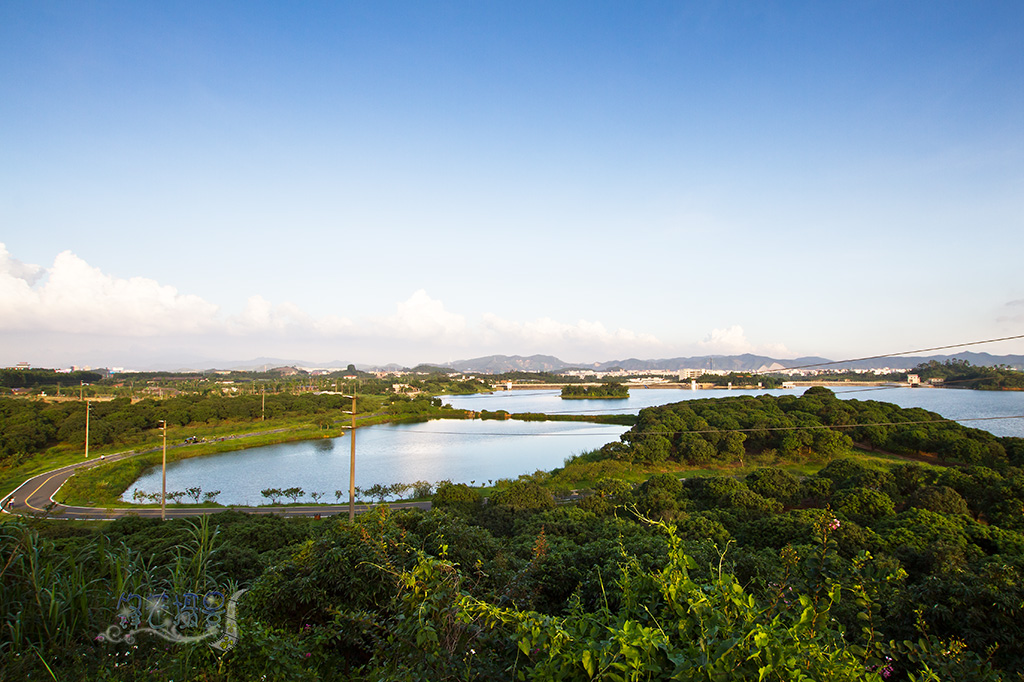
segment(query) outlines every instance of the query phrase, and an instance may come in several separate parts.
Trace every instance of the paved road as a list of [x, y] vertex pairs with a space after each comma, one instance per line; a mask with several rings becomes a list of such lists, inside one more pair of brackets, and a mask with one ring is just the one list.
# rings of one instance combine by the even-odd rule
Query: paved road
[[[53, 496], [72, 474], [79, 470], [153, 451], [154, 449], [138, 452], [132, 451], [111, 455], [70, 465], [35, 476], [24, 483], [3, 500], [3, 512], [22, 515], [45, 515], [49, 518], [69, 520], [108, 520], [130, 515], [159, 518], [162, 511], [158, 508], [147, 507], [125, 508], [100, 508], [64, 505], [54, 502]], [[188, 517], [220, 512], [229, 509], [254, 514], [275, 514], [283, 516], [305, 516], [347, 514], [349, 509], [348, 504], [340, 505], [263, 506], [255, 507], [240, 506], [222, 507], [206, 507], [170, 506], [166, 509], [166, 518]], [[431, 502], [390, 503], [391, 508], [411, 508], [430, 509]], [[373, 505], [355, 505], [355, 513], [361, 513], [373, 509]]]

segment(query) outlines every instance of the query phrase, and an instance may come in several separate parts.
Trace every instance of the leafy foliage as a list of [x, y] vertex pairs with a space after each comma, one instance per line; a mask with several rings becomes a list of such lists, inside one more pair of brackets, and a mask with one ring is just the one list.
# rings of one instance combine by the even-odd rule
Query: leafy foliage
[[872, 401], [838, 400], [828, 388], [813, 387], [800, 396], [746, 396], [688, 401], [641, 410], [636, 425], [621, 436], [621, 442], [607, 445], [601, 450], [606, 458], [648, 464], [671, 461], [695, 465], [737, 461], [752, 457], [786, 460], [826, 461], [849, 454], [855, 443], [866, 449], [883, 449], [896, 453], [929, 455], [952, 462], [1000, 466], [1023, 463], [1024, 449], [1016, 438], [999, 438], [985, 431], [964, 427], [920, 408], [903, 409], [891, 404]]
[[561, 398], [566, 399], [578, 399], [599, 398], [603, 399], [612, 398], [629, 398], [629, 393], [628, 389], [625, 385], [618, 383], [606, 383], [596, 386], [588, 386], [572, 385], [564, 386], [561, 390]]

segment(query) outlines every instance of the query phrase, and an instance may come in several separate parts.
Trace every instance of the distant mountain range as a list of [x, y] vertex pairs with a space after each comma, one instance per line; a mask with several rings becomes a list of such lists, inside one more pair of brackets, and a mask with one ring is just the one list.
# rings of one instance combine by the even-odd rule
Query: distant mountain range
[[520, 356], [492, 355], [436, 365], [464, 372], [499, 373], [516, 371], [537, 372], [550, 372], [571, 369], [591, 369], [599, 371], [621, 370], [662, 370], [701, 369], [735, 371], [753, 371], [765, 368], [778, 369], [784, 368], [859, 369], [889, 368], [899, 370], [910, 369], [922, 363], [934, 360], [942, 363], [950, 359], [965, 360], [973, 365], [982, 366], [1006, 365], [1018, 370], [1024, 370], [1024, 355], [997, 356], [986, 353], [963, 352], [954, 355], [906, 356], [839, 362], [816, 356], [780, 359], [750, 354], [725, 356], [711, 355], [651, 360], [642, 360], [634, 358], [587, 364], [566, 363], [555, 357], [546, 355]]
[[[734, 355], [711, 355], [644, 360], [633, 358], [591, 363], [569, 363], [550, 355], [513, 356], [494, 355], [443, 363], [424, 363], [424, 366], [444, 368], [464, 372], [495, 374], [518, 371], [529, 372], [555, 372], [570, 369], [586, 369], [600, 371], [621, 370], [660, 370], [701, 369], [735, 371], [753, 371], [768, 368], [862, 369], [889, 368], [896, 370], [906, 370], [932, 360], [943, 362], [951, 359], [964, 360], [975, 366], [1005, 365], [1017, 370], [1024, 370], [1024, 355], [992, 355], [988, 353], [963, 352], [952, 355], [906, 356], [838, 362], [817, 356], [810, 356], [782, 359], [750, 354]], [[175, 371], [208, 371], [212, 369], [246, 371], [259, 371], [284, 366], [305, 368], [344, 369], [351, 363], [337, 360], [325, 363], [315, 363], [302, 360], [261, 357], [246, 361], [224, 361], [205, 363], [203, 367], [190, 369], [180, 368]], [[387, 365], [354, 364], [358, 369], [394, 371], [408, 368], [392, 363]], [[156, 366], [151, 371], [160, 371]]]
[[989, 366], [1004, 365], [1019, 371], [1024, 370], [1024, 355], [994, 355], [987, 353], [962, 352], [952, 355], [889, 357], [878, 359], [836, 363], [833, 367], [843, 369], [869, 369], [879, 367], [889, 367], [895, 369], [910, 369], [920, 364], [934, 360], [941, 363], [950, 360], [964, 360], [975, 366]]

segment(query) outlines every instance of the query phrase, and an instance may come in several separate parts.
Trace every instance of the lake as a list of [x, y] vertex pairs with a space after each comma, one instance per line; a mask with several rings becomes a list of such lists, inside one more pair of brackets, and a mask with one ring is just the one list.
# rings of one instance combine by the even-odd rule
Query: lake
[[[356, 434], [357, 460], [355, 482], [361, 489], [377, 483], [412, 483], [421, 479], [434, 483], [441, 480], [481, 484], [502, 478], [516, 478], [521, 474], [558, 467], [569, 457], [618, 439], [628, 427], [566, 422], [525, 422], [513, 420], [436, 420], [412, 424], [388, 424], [359, 428]], [[342, 501], [348, 500], [350, 453], [349, 434], [341, 437], [278, 444], [175, 462], [167, 466], [167, 491], [180, 490], [197, 485], [205, 490], [222, 490], [217, 501], [223, 504], [256, 505], [268, 501], [260, 494], [261, 489], [299, 486], [307, 492], [326, 492], [325, 501], [335, 501], [335, 490], [343, 490]], [[125, 492], [124, 499], [129, 501], [136, 488], [151, 493], [161, 490], [161, 472], [158, 466], [142, 476]]]
[[[566, 458], [618, 439], [627, 427], [583, 423], [462, 420], [437, 420], [414, 424], [390, 424], [360, 428], [356, 434], [357, 458], [356, 485], [362, 488], [379, 483], [451, 480], [479, 484], [561, 466]], [[340, 501], [348, 501], [350, 446], [348, 436], [280, 444], [174, 462], [167, 467], [167, 490], [172, 491], [198, 485], [204, 490], [222, 490], [218, 503], [253, 506], [267, 501], [259, 492], [266, 488], [300, 487], [308, 493], [317, 491], [326, 493], [322, 501], [335, 501], [335, 490], [344, 490]], [[1024, 415], [1024, 392], [995, 392], [924, 388], [852, 387], [834, 390], [839, 398], [890, 402], [905, 407], [921, 407], [956, 420], [985, 419], [961, 422], [1003, 436], [1024, 437], [1024, 419], [991, 419]], [[582, 414], [638, 413], [641, 408], [687, 400], [751, 394], [800, 395], [806, 388], [763, 390], [632, 389], [628, 400], [561, 400], [558, 391], [515, 391], [463, 396], [443, 396], [445, 402], [459, 409]], [[158, 467], [145, 473], [124, 493], [127, 501], [137, 488], [150, 493], [161, 491], [161, 471]]]
[[[981, 391], [922, 387], [918, 388], [891, 386], [850, 386], [832, 389], [838, 398], [890, 402], [905, 408], [921, 407], [951, 419], [962, 420], [964, 425], [987, 430], [999, 436], [1024, 437], [1024, 419], [991, 419], [1024, 415], [1024, 391]], [[562, 400], [558, 391], [549, 390], [535, 391], [518, 390], [465, 396], [443, 396], [443, 401], [458, 409], [476, 410], [505, 410], [512, 413], [539, 412], [550, 414], [636, 414], [643, 408], [688, 400], [745, 395], [801, 395], [807, 387], [764, 390], [731, 389], [690, 390], [686, 389], [631, 389], [629, 399], [589, 400]]]

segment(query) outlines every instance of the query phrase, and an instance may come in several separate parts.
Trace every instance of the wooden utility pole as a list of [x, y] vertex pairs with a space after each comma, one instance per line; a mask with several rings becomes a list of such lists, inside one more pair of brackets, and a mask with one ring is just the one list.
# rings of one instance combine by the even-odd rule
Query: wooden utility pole
[[355, 513], [354, 504], [354, 499], [355, 455], [356, 451], [355, 446], [356, 414], [356, 397], [354, 393], [353, 395], [344, 397], [351, 397], [352, 401], [350, 439], [350, 479], [349, 518], [350, 522], [354, 522]]
[[161, 506], [161, 519], [162, 521], [166, 520], [166, 435], [166, 420], [161, 420], [162, 434], [163, 438], [162, 457], [162, 483]]
[[90, 403], [85, 400], [86, 412], [85, 442], [85, 449], [84, 458], [88, 459], [89, 449], [89, 433], [90, 411]]

